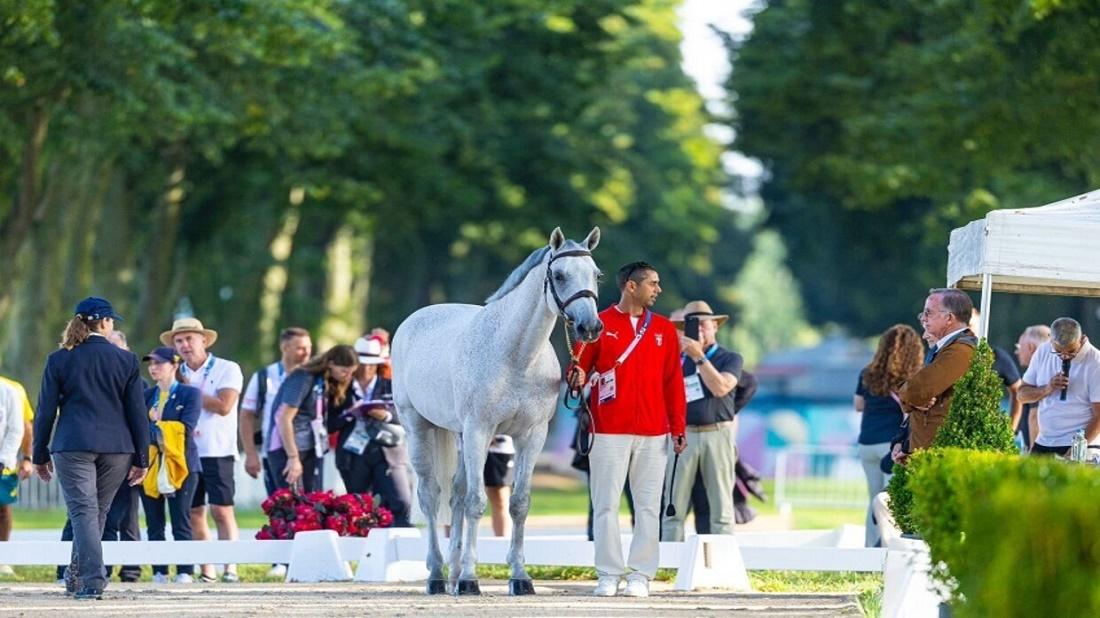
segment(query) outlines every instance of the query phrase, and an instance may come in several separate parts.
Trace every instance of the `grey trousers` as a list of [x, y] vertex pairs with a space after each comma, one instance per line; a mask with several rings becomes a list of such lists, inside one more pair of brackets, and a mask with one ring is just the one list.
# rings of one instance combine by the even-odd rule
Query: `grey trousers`
[[878, 493], [885, 490], [891, 476], [882, 471], [880, 465], [882, 460], [890, 451], [890, 442], [865, 445], [867, 444], [858, 444], [858, 451], [867, 482], [870, 499], [866, 515], [865, 528], [865, 547], [876, 547], [880, 542], [880, 535], [873, 512], [873, 500]]
[[[675, 515], [670, 517], [663, 513], [661, 536], [662, 541], [683, 541], [685, 520], [691, 503], [691, 495], [697, 472], [701, 471], [710, 513], [710, 534], [734, 535], [735, 515], [733, 497], [737, 454], [736, 439], [736, 428], [733, 422], [720, 423], [715, 430], [701, 432], [688, 425], [686, 434], [687, 446], [677, 462], [674, 454], [670, 453], [666, 470], [665, 485], [668, 490], [667, 501], [675, 506]], [[674, 464], [676, 468], [675, 479], [672, 478]]]
[[52, 454], [55, 470], [63, 492], [73, 529], [72, 564], [76, 565], [76, 578], [84, 588], [103, 590], [107, 582], [103, 560], [101, 540], [108, 512], [115, 495], [127, 476], [133, 460], [132, 453], [57, 452]]

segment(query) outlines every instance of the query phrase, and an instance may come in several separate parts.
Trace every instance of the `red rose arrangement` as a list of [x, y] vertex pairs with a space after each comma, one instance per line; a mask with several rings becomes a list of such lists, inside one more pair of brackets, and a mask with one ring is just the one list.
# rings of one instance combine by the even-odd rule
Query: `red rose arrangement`
[[297, 532], [320, 530], [334, 530], [341, 536], [367, 536], [372, 528], [390, 527], [393, 521], [392, 513], [384, 507], [378, 505], [370, 494], [347, 494], [335, 497], [332, 491], [320, 491], [303, 494], [297, 494], [286, 489], [279, 489], [262, 503], [263, 512], [269, 517], [269, 523], [261, 528], [256, 535], [258, 540], [292, 539]]

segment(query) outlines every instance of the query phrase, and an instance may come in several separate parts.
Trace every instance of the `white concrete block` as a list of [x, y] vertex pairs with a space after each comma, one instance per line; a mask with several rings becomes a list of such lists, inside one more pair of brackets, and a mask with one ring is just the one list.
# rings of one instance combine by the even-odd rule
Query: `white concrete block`
[[[417, 528], [385, 528], [372, 530], [368, 536], [355, 573], [354, 581], [365, 582], [395, 582], [418, 581], [427, 579], [429, 573], [426, 566], [426, 540], [421, 538], [421, 531]], [[410, 543], [403, 552], [398, 543], [398, 539], [405, 539]]]
[[698, 535], [687, 539], [675, 582], [675, 589], [679, 591], [689, 591], [701, 588], [720, 588], [743, 592], [752, 591], [736, 537], [732, 535]]
[[352, 578], [351, 566], [342, 559], [339, 544], [339, 535], [333, 530], [300, 532], [296, 534], [291, 547], [291, 553], [286, 581], [293, 582], [347, 581]]

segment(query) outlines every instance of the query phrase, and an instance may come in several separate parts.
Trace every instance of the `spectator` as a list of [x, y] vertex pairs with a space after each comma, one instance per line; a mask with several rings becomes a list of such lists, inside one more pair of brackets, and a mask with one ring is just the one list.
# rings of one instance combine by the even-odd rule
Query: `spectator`
[[271, 433], [268, 455], [269, 464], [276, 473], [278, 487], [285, 488], [301, 485], [305, 492], [321, 491], [323, 483], [323, 456], [329, 446], [325, 420], [348, 409], [354, 399], [349, 391], [352, 379], [358, 364], [357, 352], [351, 346], [337, 345], [306, 363], [287, 376], [275, 398], [273, 418], [274, 429]]
[[349, 409], [337, 410], [329, 416], [329, 430], [337, 434], [336, 466], [349, 493], [375, 493], [380, 497], [381, 503], [393, 513], [395, 527], [409, 527], [412, 502], [412, 484], [411, 465], [407, 450], [392, 401], [392, 386], [390, 380], [380, 376], [377, 371], [387, 362], [380, 341], [372, 337], [358, 339], [354, 345], [359, 361], [353, 383], [355, 405]]
[[[861, 417], [858, 447], [871, 499], [885, 489], [890, 476], [882, 471], [880, 464], [890, 451], [890, 441], [900, 431], [904, 415], [897, 399], [897, 394], [905, 383], [921, 368], [924, 349], [920, 337], [914, 329], [906, 325], [897, 324], [882, 333], [873, 360], [861, 371], [853, 401], [854, 407]], [[865, 545], [869, 547], [880, 546], [880, 539], [870, 504], [867, 511]]]
[[[18, 483], [28, 478], [33, 471], [31, 463], [32, 450], [31, 446], [33, 433], [32, 426], [34, 411], [24, 388], [22, 384], [14, 380], [0, 376], [0, 387], [7, 386], [11, 388], [14, 393], [22, 412], [23, 426], [23, 435], [17, 458], [19, 462], [16, 468], [16, 480], [15, 487], [10, 495], [17, 498], [18, 494]], [[13, 524], [12, 517], [12, 510], [9, 506], [6, 525], [0, 520], [0, 542], [10, 540], [10, 532]], [[13, 576], [14, 572], [9, 565], [0, 565], [0, 576]], [[0, 519], [4, 517], [4, 513], [0, 513]]]
[[[662, 539], [666, 541], [682, 541], [684, 537], [684, 523], [690, 504], [691, 493], [696, 473], [701, 472], [709, 505], [709, 527], [712, 534], [733, 534], [735, 521], [733, 498], [737, 452], [734, 395], [743, 367], [742, 356], [721, 346], [716, 341], [716, 333], [729, 317], [715, 314], [706, 302], [699, 300], [688, 303], [684, 308], [683, 324], [697, 320], [697, 339], [680, 334], [679, 339], [682, 352], [682, 370], [687, 399], [686, 436], [687, 445], [675, 466], [675, 457], [669, 460], [667, 471], [668, 500], [675, 514], [666, 515], [662, 523]], [[681, 475], [677, 484], [673, 475]]]
[[[20, 448], [24, 431], [24, 398], [15, 387], [6, 383], [0, 383], [0, 543], [9, 541], [13, 523], [13, 505], [17, 498], [19, 479]], [[9, 565], [0, 565], [0, 576], [13, 576], [14, 572]]]
[[1020, 391], [1020, 399], [1026, 403], [1038, 403], [1039, 432], [1031, 452], [1035, 454], [1053, 454], [1065, 456], [1069, 450], [1075, 433], [1082, 429], [1090, 447], [1100, 444], [1100, 353], [1083, 334], [1080, 324], [1071, 318], [1063, 317], [1055, 320], [1051, 325], [1051, 340], [1038, 346], [1025, 373]]
[[[201, 465], [193, 434], [201, 412], [201, 393], [197, 388], [184, 384], [181, 368], [182, 360], [171, 347], [158, 347], [142, 358], [149, 363], [148, 371], [155, 384], [143, 393], [151, 422], [151, 440], [166, 457], [182, 455], [187, 471], [171, 495], [163, 496], [155, 479], [147, 478], [141, 496], [145, 511], [149, 541], [165, 541], [165, 506], [167, 505], [174, 541], [192, 541], [190, 509], [201, 472]], [[193, 583], [193, 564], [177, 565], [175, 583]], [[168, 583], [168, 565], [152, 565], [154, 583]], [[181, 454], [173, 449], [180, 444], [184, 448]], [[159, 465], [168, 465], [162, 461]]]
[[508, 518], [506, 514], [507, 506], [513, 481], [515, 450], [511, 436], [503, 434], [496, 434], [490, 443], [483, 475], [486, 492], [490, 508], [491, 524], [494, 536], [501, 537], [506, 535]]
[[[221, 540], [235, 540], [240, 536], [234, 512], [234, 468], [238, 456], [237, 443], [238, 434], [237, 405], [242, 387], [243, 375], [238, 364], [208, 352], [218, 338], [217, 332], [207, 328], [196, 318], [182, 318], [174, 321], [171, 329], [159, 335], [164, 346], [173, 346], [184, 362], [180, 371], [188, 384], [200, 389], [202, 409], [193, 434], [200, 459], [201, 472], [193, 498], [191, 512], [192, 535], [195, 540], [210, 540], [210, 533], [206, 516], [206, 507], [208, 502]], [[206, 583], [217, 581], [213, 565], [203, 565], [199, 580]], [[236, 565], [226, 564], [222, 580], [229, 583], [239, 581]]]
[[[1000, 378], [1005, 388], [1005, 393], [1008, 399], [1008, 409], [1011, 425], [1015, 433], [1019, 427], [1022, 415], [1022, 405], [1018, 397], [1018, 391], [1022, 383], [1020, 372], [1010, 354], [1001, 347], [990, 345], [994, 355], [993, 370]], [[969, 324], [971, 331], [978, 333], [980, 325], [980, 312], [976, 307], [972, 312], [972, 317]]]
[[138, 362], [135, 356], [110, 344], [107, 338], [120, 318], [106, 299], [90, 297], [79, 303], [63, 334], [60, 349], [50, 354], [46, 361], [35, 422], [33, 460], [38, 477], [48, 482], [55, 472], [60, 480], [74, 534], [72, 558], [66, 579], [66, 590], [79, 599], [99, 599], [107, 583], [102, 557], [101, 539], [109, 507], [124, 478], [133, 486], [141, 482], [148, 467], [149, 426], [143, 405]]
[[[605, 327], [599, 339], [585, 346], [578, 344], [580, 357], [575, 371], [569, 371], [574, 387], [584, 383], [589, 372], [595, 375], [592, 402], [594, 440], [590, 456], [590, 492], [594, 510], [595, 566], [600, 579], [594, 592], [595, 596], [615, 596], [624, 575], [627, 581], [624, 596], [646, 597], [658, 565], [661, 496], [670, 434], [675, 452], [682, 452], [687, 444], [684, 434], [686, 405], [677, 334], [671, 322], [650, 311], [661, 291], [658, 272], [644, 261], [623, 266], [616, 277], [621, 294], [619, 302], [599, 314]], [[619, 506], [628, 472], [635, 508], [636, 522], [634, 526], [629, 558], [624, 566], [618, 522]]]
[[[1033, 325], [1026, 328], [1019, 338], [1014, 350], [1021, 369], [1026, 371], [1038, 346], [1050, 340], [1051, 335], [1049, 325]], [[1030, 451], [1038, 434], [1038, 417], [1034, 403], [1022, 403], [1021, 417], [1018, 427], [1021, 442], [1025, 453]]]
[[240, 436], [246, 456], [245, 471], [254, 479], [263, 471], [266, 492], [271, 496], [277, 485], [275, 475], [267, 461], [267, 446], [270, 440], [272, 405], [279, 388], [287, 376], [312, 356], [312, 343], [309, 332], [303, 328], [291, 327], [280, 332], [279, 343], [281, 359], [264, 367], [250, 378], [243, 397], [240, 422]]
[[924, 365], [898, 392], [903, 411], [908, 414], [907, 423], [892, 442], [891, 455], [894, 463], [903, 463], [912, 451], [929, 447], [947, 415], [955, 382], [967, 372], [978, 340], [968, 328], [973, 306], [967, 293], [951, 288], [940, 288], [930, 290], [923, 309], [917, 316], [924, 329], [926, 339], [935, 338], [935, 342], [927, 352]]

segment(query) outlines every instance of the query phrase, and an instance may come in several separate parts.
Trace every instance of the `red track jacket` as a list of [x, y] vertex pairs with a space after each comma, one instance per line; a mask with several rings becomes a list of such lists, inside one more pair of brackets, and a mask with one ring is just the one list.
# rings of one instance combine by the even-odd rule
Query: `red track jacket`
[[[686, 421], [686, 395], [682, 372], [678, 333], [667, 318], [654, 314], [644, 336], [622, 365], [616, 369], [616, 399], [599, 404], [598, 387], [592, 387], [590, 406], [593, 413], [593, 432], [605, 434], [626, 434], [650, 436], [669, 434], [676, 436], [684, 434]], [[580, 355], [579, 365], [590, 377], [593, 369], [602, 373], [611, 369], [637, 334], [629, 316], [613, 305], [599, 314], [605, 328], [598, 340], [585, 346]], [[638, 323], [639, 330], [645, 322], [644, 313]], [[581, 348], [577, 343], [574, 352]]]

